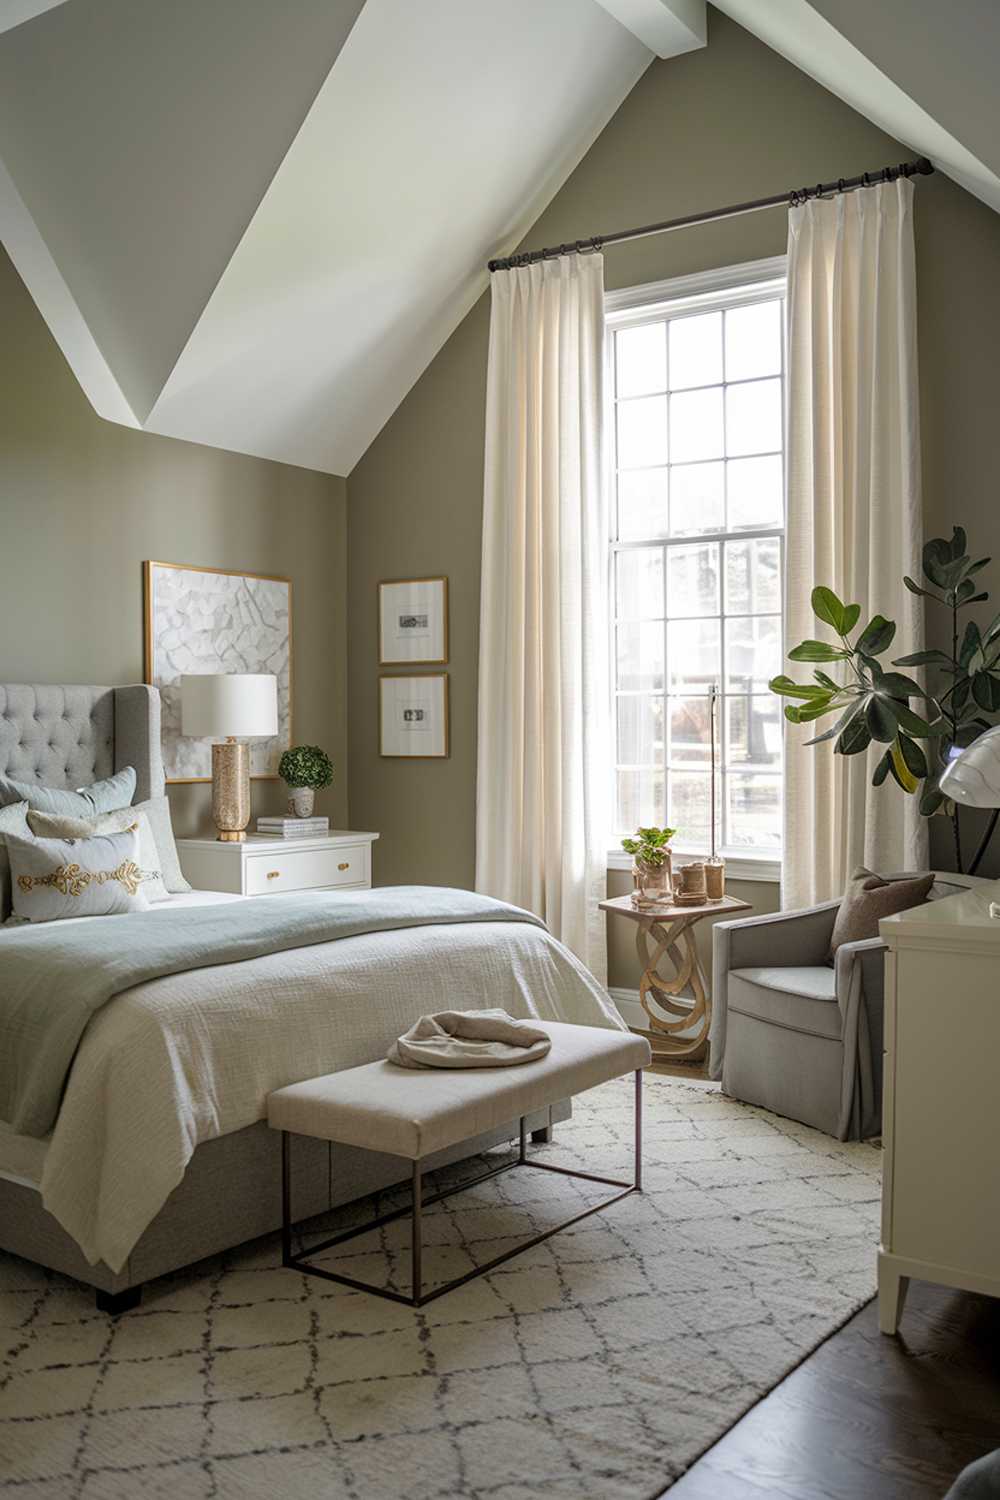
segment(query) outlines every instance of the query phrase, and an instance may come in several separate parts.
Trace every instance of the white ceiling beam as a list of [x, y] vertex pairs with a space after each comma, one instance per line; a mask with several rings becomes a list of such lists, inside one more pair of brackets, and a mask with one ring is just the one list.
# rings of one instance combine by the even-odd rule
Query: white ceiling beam
[[0, 8], [0, 33], [7, 31], [59, 5], [63, 4], [66, 0], [3, 0], [3, 4]]
[[12, 262], [57, 340], [66, 359], [97, 413], [104, 419], [135, 428], [140, 424], [119, 383], [92, 333], [9, 173], [0, 160], [0, 234]]
[[[939, 8], [937, 0], [913, 0], [905, 7], [921, 44], [936, 59], [947, 58], [944, 85], [931, 69], [922, 78], [905, 48], [887, 49], [871, 24], [881, 16], [881, 7], [835, 0], [716, 0], [717, 7], [890, 135], [914, 151], [929, 157], [937, 168], [993, 208], [1000, 212], [1000, 173], [983, 146], [983, 131], [973, 128], [980, 120], [984, 100], [992, 108], [988, 88], [973, 76], [976, 48], [995, 57], [1000, 29], [1000, 13], [981, 5], [962, 31], [957, 25], [957, 11]], [[925, 33], [935, 18], [942, 32], [932, 42]], [[949, 49], [946, 30], [955, 27]], [[927, 67], [918, 49], [916, 57]]]
[[661, 58], [668, 58], [705, 46], [707, 39], [706, 0], [597, 0], [601, 5], [652, 52]]

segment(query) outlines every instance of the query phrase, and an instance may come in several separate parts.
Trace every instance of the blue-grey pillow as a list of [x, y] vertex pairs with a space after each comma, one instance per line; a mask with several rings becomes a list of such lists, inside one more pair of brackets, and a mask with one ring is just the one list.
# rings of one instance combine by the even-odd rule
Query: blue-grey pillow
[[0, 807], [0, 923], [5, 922], [11, 914], [12, 900], [10, 866], [5, 839], [5, 835], [9, 833], [21, 837], [31, 836], [26, 817], [28, 809], [27, 803], [23, 801]]
[[38, 784], [21, 782], [0, 775], [0, 807], [25, 801], [30, 809], [55, 816], [93, 817], [103, 813], [112, 812], [131, 805], [136, 785], [136, 771], [131, 767], [127, 767], [113, 776], [74, 791], [48, 787]]

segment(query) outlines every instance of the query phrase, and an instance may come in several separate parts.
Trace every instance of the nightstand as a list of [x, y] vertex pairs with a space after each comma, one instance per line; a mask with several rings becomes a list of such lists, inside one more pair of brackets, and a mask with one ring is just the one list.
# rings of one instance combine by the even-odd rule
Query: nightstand
[[177, 839], [177, 849], [183, 874], [195, 889], [221, 891], [249, 897], [291, 891], [337, 888], [354, 889], [372, 887], [372, 847], [378, 833], [335, 830], [325, 836], [287, 839], [249, 834], [243, 842], [222, 842], [212, 838]]

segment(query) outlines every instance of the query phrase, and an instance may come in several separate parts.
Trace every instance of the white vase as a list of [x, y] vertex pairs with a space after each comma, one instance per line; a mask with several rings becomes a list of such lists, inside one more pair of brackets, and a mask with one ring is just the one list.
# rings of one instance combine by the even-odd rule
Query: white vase
[[299, 787], [289, 787], [290, 795], [288, 807], [291, 814], [300, 818], [306, 818], [312, 816], [314, 806], [315, 792], [313, 788]]

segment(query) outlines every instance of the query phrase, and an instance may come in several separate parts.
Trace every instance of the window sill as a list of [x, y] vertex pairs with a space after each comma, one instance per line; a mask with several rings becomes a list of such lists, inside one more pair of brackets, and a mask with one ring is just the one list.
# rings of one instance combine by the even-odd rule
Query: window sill
[[[725, 853], [721, 854], [725, 862], [727, 879], [761, 882], [781, 883], [781, 856], [760, 853]], [[632, 867], [632, 857], [620, 848], [608, 851], [607, 870], [630, 871]], [[673, 859], [675, 865], [683, 865], [703, 856], [693, 851], [674, 850]]]

